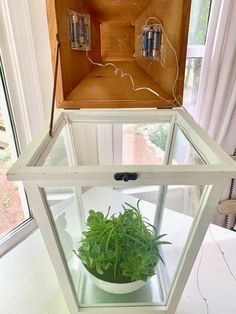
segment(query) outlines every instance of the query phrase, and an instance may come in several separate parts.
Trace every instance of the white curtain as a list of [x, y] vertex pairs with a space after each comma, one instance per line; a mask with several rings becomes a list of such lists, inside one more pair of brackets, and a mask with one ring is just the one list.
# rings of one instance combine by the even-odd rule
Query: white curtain
[[[200, 125], [206, 130], [227, 153], [233, 154], [236, 146], [236, 0], [213, 0], [212, 3], [206, 46], [205, 56], [204, 56], [201, 76], [199, 90], [199, 94], [195, 114], [195, 118]], [[223, 217], [215, 216], [214, 221], [222, 224]], [[222, 198], [227, 198], [229, 193], [227, 188]]]
[[213, 0], [209, 24], [209, 28], [207, 38], [205, 55], [203, 62], [199, 91], [199, 96], [196, 108], [195, 117], [201, 126], [229, 153], [233, 153], [236, 145], [236, 0]]

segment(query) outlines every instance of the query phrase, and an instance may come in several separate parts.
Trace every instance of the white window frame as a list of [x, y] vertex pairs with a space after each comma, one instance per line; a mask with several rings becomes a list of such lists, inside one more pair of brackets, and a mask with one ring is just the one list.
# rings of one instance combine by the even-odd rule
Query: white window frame
[[[38, 24], [43, 22], [45, 29], [47, 27], [45, 4], [43, 0], [37, 1], [31, 4], [28, 0], [0, 0], [0, 53], [4, 69], [6, 82], [13, 116], [16, 128], [20, 151], [23, 151], [37, 131], [39, 130], [44, 123], [46, 114], [44, 104], [51, 97], [50, 93], [53, 82], [52, 77], [51, 58], [50, 54], [49, 43], [46, 43], [47, 51], [43, 45], [42, 50], [46, 55], [46, 59], [49, 60], [48, 65], [48, 74], [45, 69], [39, 73], [39, 61], [36, 54], [35, 35], [33, 29], [32, 21], [34, 17], [32, 11], [34, 15], [38, 14], [38, 21], [34, 21], [38, 26], [38, 30], [44, 28]], [[22, 241], [28, 236], [37, 228], [37, 224], [31, 212], [30, 217], [11, 231], [0, 240], [0, 257], [2, 256]], [[42, 81], [42, 73], [46, 76], [45, 85]], [[46, 104], [50, 111], [50, 102]], [[21, 194], [25, 192], [22, 187]], [[40, 39], [44, 38], [44, 33]], [[41, 66], [43, 61], [46, 61], [41, 59]], [[45, 94], [45, 87], [47, 90]]]
[[188, 45], [187, 50], [187, 59], [190, 58], [202, 58], [204, 57], [205, 49], [205, 45]]
[[[2, 256], [33, 232], [37, 226], [36, 221], [32, 218], [32, 214], [29, 208], [25, 192], [22, 182], [17, 182], [18, 190], [19, 195], [22, 206], [22, 210], [25, 217], [30, 216], [26, 218], [20, 223], [7, 232], [0, 240], [0, 256]], [[11, 157], [14, 162], [17, 159], [19, 151], [18, 137], [16, 133], [14, 120], [12, 116], [11, 104], [8, 102], [10, 101], [8, 92], [5, 80], [5, 74], [2, 68], [2, 63], [1, 65], [1, 71], [3, 72], [1, 75], [0, 98], [2, 102], [1, 108], [6, 126], [6, 130], [9, 136], [9, 145], [11, 153]]]

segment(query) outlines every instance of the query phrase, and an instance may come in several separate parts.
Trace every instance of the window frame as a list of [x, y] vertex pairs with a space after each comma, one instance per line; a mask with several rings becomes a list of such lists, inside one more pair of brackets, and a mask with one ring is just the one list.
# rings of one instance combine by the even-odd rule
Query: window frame
[[[16, 139], [15, 141], [17, 153], [14, 157], [18, 157], [20, 152], [24, 150], [35, 134], [45, 121], [45, 115], [43, 105], [43, 99], [39, 81], [39, 77], [37, 69], [37, 59], [35, 53], [35, 44], [33, 40], [31, 20], [30, 17], [30, 9], [27, 0], [15, 1], [2, 0], [0, 3], [0, 54], [1, 60], [2, 82], [5, 95], [7, 111], [9, 115], [14, 122], [10, 122], [13, 134]], [[20, 188], [21, 199], [25, 202], [24, 207], [28, 206], [29, 210], [29, 217], [2, 237], [0, 241], [0, 258], [30, 235], [38, 226], [30, 209], [23, 185]], [[24, 41], [20, 35], [19, 34], [24, 34]]]
[[[35, 219], [33, 219], [31, 210], [28, 203], [26, 194], [22, 183], [18, 182], [18, 194], [19, 192], [23, 212], [27, 211], [28, 217], [21, 222], [21, 223], [14, 227], [10, 230], [1, 238], [0, 243], [0, 257], [7, 253], [11, 249], [25, 239], [29, 235], [34, 231], [37, 226]], [[4, 104], [3, 105], [4, 118], [6, 118], [6, 123], [11, 130], [12, 135], [11, 140], [9, 144], [11, 147], [11, 153], [14, 161], [20, 154], [20, 149], [17, 132], [14, 119], [7, 86], [1, 56], [0, 54], [0, 78], [1, 82], [0, 82], [4, 97], [3, 100]]]

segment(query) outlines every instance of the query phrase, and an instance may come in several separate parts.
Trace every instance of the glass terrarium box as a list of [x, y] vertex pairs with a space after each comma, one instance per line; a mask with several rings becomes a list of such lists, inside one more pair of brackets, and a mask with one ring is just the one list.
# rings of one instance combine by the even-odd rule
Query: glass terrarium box
[[19, 180], [24, 182], [31, 209], [41, 231], [69, 309], [70, 313], [84, 312], [105, 313], [124, 311], [128, 313], [174, 313], [220, 195], [227, 180], [236, 174], [235, 162], [215, 144], [183, 109], [160, 110], [100, 110], [58, 111], [55, 119], [52, 137], [49, 136], [47, 125], [10, 170], [7, 177], [11, 180]]

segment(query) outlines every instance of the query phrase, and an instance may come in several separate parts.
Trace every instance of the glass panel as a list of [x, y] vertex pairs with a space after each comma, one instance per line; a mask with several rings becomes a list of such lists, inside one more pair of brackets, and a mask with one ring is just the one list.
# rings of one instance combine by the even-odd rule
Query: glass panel
[[196, 106], [197, 101], [199, 85], [200, 79], [202, 62], [202, 58], [201, 57], [195, 58], [187, 58], [186, 62], [185, 75], [184, 97], [184, 107], [192, 114], [194, 114], [195, 104]]
[[172, 283], [183, 253], [186, 244], [188, 240], [188, 237], [199, 207], [200, 201], [204, 190], [204, 186], [186, 185], [178, 185], [176, 186], [170, 186], [163, 188], [163, 208], [159, 210], [161, 213], [158, 220], [158, 228], [161, 234], [164, 233], [168, 234], [168, 240], [173, 244], [162, 246], [161, 253], [165, 262], [165, 267], [160, 264], [162, 272], [170, 286]]
[[[46, 147], [44, 152], [37, 162], [37, 166], [66, 166], [75, 164], [80, 165], [148, 165], [163, 164], [164, 160], [167, 139], [169, 131], [169, 123], [142, 123], [138, 124], [130, 123], [88, 123], [74, 122], [70, 125], [72, 132], [72, 139], [69, 138], [66, 125], [57, 137], [50, 149]], [[69, 141], [73, 139], [73, 146]]]
[[123, 124], [122, 141], [122, 164], [127, 165], [138, 165], [159, 164], [163, 164], [166, 146], [167, 138], [169, 130], [169, 124], [165, 123], [158, 123], [154, 124]]
[[171, 164], [175, 164], [179, 165], [184, 164], [204, 164], [199, 154], [198, 153], [183, 133], [177, 126], [174, 134], [174, 138], [171, 150], [170, 163]]
[[205, 44], [209, 15], [211, 3], [211, 0], [192, 0], [191, 5], [190, 21], [188, 43], [190, 45], [201, 45]]
[[202, 64], [202, 60], [204, 56], [204, 49], [201, 49], [202, 53], [200, 53], [199, 47], [203, 48], [205, 44], [207, 32], [210, 11], [211, 5], [211, 0], [192, 0], [191, 5], [190, 21], [188, 39], [188, 47], [191, 46], [191, 58], [186, 59], [185, 75], [184, 94], [184, 100], [183, 104], [187, 111], [194, 115], [195, 107], [197, 101], [201, 70]]
[[18, 146], [17, 139], [15, 132], [15, 127], [13, 118], [8, 100], [7, 88], [4, 79], [1, 66], [1, 59], [0, 62], [0, 240], [9, 232], [11, 231], [30, 217], [27, 203], [25, 197], [25, 193], [22, 184], [8, 181], [6, 174], [9, 168], [10, 168], [17, 157], [17, 150]]
[[84, 230], [84, 223], [83, 212], [81, 202], [81, 198], [79, 198], [80, 190], [74, 187], [67, 187], [53, 188], [45, 188], [43, 189], [46, 201], [53, 217], [60, 241], [63, 251], [65, 257], [68, 264], [68, 267], [70, 270], [73, 282], [76, 288], [78, 286], [81, 274], [81, 269], [77, 270], [78, 260], [74, 256], [73, 249], [77, 249], [78, 244], [81, 238], [82, 231]]
[[69, 152], [68, 143], [68, 139], [66, 131], [66, 127], [63, 127], [55, 142], [52, 146], [48, 153], [44, 158], [43, 162], [41, 161], [38, 162], [38, 165], [42, 164], [44, 166], [68, 166], [72, 164], [71, 157]]
[[156, 207], [156, 203], [158, 203], [159, 187], [155, 186], [142, 186], [129, 188], [93, 187], [72, 188], [63, 190], [56, 188], [44, 189], [46, 198], [56, 225], [61, 244], [67, 261], [79, 301], [81, 307], [102, 306], [108, 306], [143, 305], [164, 304], [166, 301], [166, 285], [158, 267], [155, 267], [155, 275], [151, 276], [144, 286], [133, 292], [121, 294], [108, 293], [96, 286], [87, 273], [85, 268], [78, 257], [73, 251], [73, 249], [77, 251], [80, 244], [82, 230], [85, 230], [84, 223], [87, 219], [89, 211], [92, 208], [95, 212], [99, 211], [107, 215], [110, 206], [109, 216], [123, 212], [122, 204], [128, 203], [133, 206], [137, 206], [137, 202], [140, 198], [140, 209], [142, 216], [152, 224], [154, 223]]
[[[94, 187], [48, 188], [44, 189], [46, 198], [52, 214], [64, 254], [66, 258], [77, 296], [81, 307], [106, 306], [122, 306], [161, 305], [165, 304], [172, 287], [173, 280], [188, 240], [188, 236], [198, 210], [203, 191], [205, 186], [196, 186], [179, 185], [164, 187], [152, 186], [124, 187]], [[117, 235], [122, 234], [125, 225], [119, 220], [120, 224], [113, 238], [110, 225], [109, 218], [119, 219], [124, 212], [123, 206], [128, 209], [136, 207], [139, 199], [139, 209], [143, 220], [156, 226], [156, 230], [146, 223], [152, 234], [167, 234], [159, 241], [168, 241], [172, 244], [163, 244], [157, 247], [164, 262], [158, 261], [154, 269], [155, 274], [150, 276], [144, 285], [135, 291], [127, 293], [118, 294], [104, 291], [99, 285], [98, 278], [121, 278], [126, 281], [128, 277], [119, 277], [124, 270], [127, 261], [131, 261], [128, 270], [134, 265], [135, 272], [148, 255], [148, 264], [150, 257], [149, 252], [142, 253], [143, 244], [146, 240], [138, 243], [136, 242], [141, 233], [135, 233], [139, 227], [135, 224], [135, 228], [126, 230], [124, 234], [126, 241], [121, 247], [123, 251], [128, 248], [125, 265], [119, 260], [116, 276], [113, 272], [112, 259], [108, 262], [106, 252], [116, 252], [114, 244], [121, 238]], [[85, 231], [90, 230], [90, 240], [86, 242], [85, 249], [80, 257], [87, 263], [91, 263], [90, 267], [83, 265], [78, 255], [82, 253], [77, 250], [83, 245], [80, 240], [86, 237]], [[139, 253], [135, 252], [131, 260], [129, 255], [133, 248], [137, 248]], [[112, 266], [112, 272], [104, 271], [104, 263], [108, 263], [108, 271]], [[98, 220], [101, 225], [100, 231], [92, 229], [94, 225], [98, 226]], [[90, 229], [86, 228], [86, 221], [90, 216]], [[134, 217], [138, 216], [129, 216], [129, 221], [133, 221]], [[89, 215], [89, 210], [93, 210], [94, 216]], [[93, 241], [99, 236], [99, 241], [95, 243]], [[96, 212], [104, 213], [98, 217]], [[95, 283], [92, 273], [97, 278]], [[117, 253], [119, 258], [123, 256]], [[145, 271], [148, 269], [145, 263]], [[130, 224], [126, 222], [130, 229]], [[134, 264], [140, 258], [139, 262]]]

